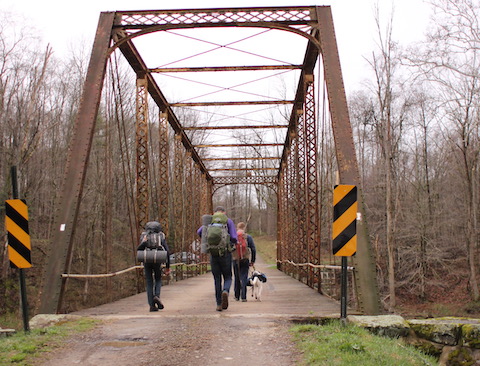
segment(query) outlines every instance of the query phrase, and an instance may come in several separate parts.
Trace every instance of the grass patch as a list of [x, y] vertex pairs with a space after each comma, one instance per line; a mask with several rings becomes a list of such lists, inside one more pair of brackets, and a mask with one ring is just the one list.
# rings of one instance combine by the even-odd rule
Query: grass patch
[[333, 366], [337, 365], [392, 366], [438, 365], [438, 361], [416, 349], [403, 343], [402, 339], [392, 339], [373, 335], [363, 328], [348, 324], [344, 326], [338, 321], [333, 321], [323, 325], [299, 325], [290, 329], [298, 346], [303, 352], [304, 364], [309, 365], [324, 365]]
[[51, 327], [32, 330], [26, 333], [22, 331], [8, 337], [0, 338], [0, 365], [31, 365], [34, 359], [44, 353], [52, 350], [61, 345], [63, 341], [73, 334], [86, 331], [93, 328], [100, 321], [87, 318], [83, 318], [78, 320], [63, 322]]
[[277, 244], [275, 238], [271, 236], [257, 236], [253, 237], [255, 245], [257, 251], [266, 263], [272, 265], [276, 265], [277, 253]]
[[15, 329], [17, 330], [22, 329], [23, 331], [23, 320], [21, 314], [18, 312], [7, 312], [7, 313], [0, 315], [0, 324], [1, 328], [7, 329]]

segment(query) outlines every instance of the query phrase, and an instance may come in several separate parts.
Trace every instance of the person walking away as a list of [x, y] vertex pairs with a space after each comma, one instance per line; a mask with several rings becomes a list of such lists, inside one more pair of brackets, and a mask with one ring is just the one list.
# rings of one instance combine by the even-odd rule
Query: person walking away
[[[166, 265], [165, 274], [170, 275], [170, 255], [168, 246], [166, 242], [165, 234], [163, 233], [161, 224], [156, 221], [150, 221], [145, 226], [145, 230], [140, 237], [140, 243], [136, 251], [142, 251], [150, 249], [154, 249], [163, 248], [166, 252]], [[158, 311], [160, 309], [164, 309], [164, 306], [160, 300], [160, 295], [162, 275], [162, 267], [160, 263], [144, 263], [144, 269], [146, 284], [147, 300], [150, 307], [150, 312]]]
[[254, 265], [256, 258], [256, 248], [252, 237], [246, 233], [246, 225], [243, 221], [237, 224], [237, 238], [236, 249], [233, 253], [234, 284], [234, 296], [236, 301], [242, 300], [242, 302], [247, 302], [247, 288], [249, 267]]
[[[218, 205], [212, 217], [212, 223], [208, 225], [202, 226], [196, 232], [201, 238], [205, 227], [206, 231], [206, 237], [207, 245], [206, 252], [209, 253], [210, 259], [211, 271], [214, 279], [216, 306], [217, 311], [227, 310], [228, 306], [228, 297], [232, 282], [232, 257], [231, 253], [237, 240], [237, 235], [235, 225], [231, 219], [226, 216], [226, 211], [224, 207]], [[215, 237], [222, 237], [217, 245]]]

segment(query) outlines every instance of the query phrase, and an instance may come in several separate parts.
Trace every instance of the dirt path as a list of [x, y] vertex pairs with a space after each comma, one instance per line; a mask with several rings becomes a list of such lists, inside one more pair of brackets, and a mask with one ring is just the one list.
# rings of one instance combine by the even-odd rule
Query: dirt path
[[93, 330], [71, 340], [67, 346], [52, 353], [38, 365], [52, 366], [79, 365], [125, 366], [134, 365], [260, 365], [291, 366], [299, 363], [300, 357], [288, 333], [292, 318], [319, 316], [338, 316], [339, 305], [274, 268], [269, 268], [260, 261], [256, 267], [267, 275], [268, 281], [264, 284], [262, 302], [256, 302], [248, 295], [248, 302], [235, 302], [231, 291], [229, 309], [216, 313], [213, 291], [213, 280], [211, 274], [184, 280], [162, 288], [162, 299], [166, 309], [153, 313], [149, 312], [144, 293], [94, 308], [80, 311], [73, 314], [101, 318], [106, 322]]

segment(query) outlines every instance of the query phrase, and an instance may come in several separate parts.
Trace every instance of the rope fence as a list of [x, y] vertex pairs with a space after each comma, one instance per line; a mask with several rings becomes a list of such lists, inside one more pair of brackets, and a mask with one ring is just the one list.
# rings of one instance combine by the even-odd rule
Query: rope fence
[[[296, 263], [289, 260], [277, 260], [277, 263], [284, 264], [290, 264], [296, 267], [310, 267], [315, 268], [326, 269], [341, 270], [341, 266], [337, 265], [317, 265], [310, 263]], [[353, 271], [355, 267], [350, 266], [346, 266], [348, 271]]]
[[[131, 271], [137, 269], [142, 269], [145, 267], [142, 265], [137, 265], [126, 269], [111, 273], [101, 274], [62, 274], [61, 277], [64, 278], [104, 278], [117, 276]], [[183, 263], [179, 263], [171, 264], [170, 267], [184, 266], [188, 268], [189, 267], [193, 267], [201, 265], [205, 265], [209, 263], [207, 262], [202, 262], [198, 263], [189, 264]]]

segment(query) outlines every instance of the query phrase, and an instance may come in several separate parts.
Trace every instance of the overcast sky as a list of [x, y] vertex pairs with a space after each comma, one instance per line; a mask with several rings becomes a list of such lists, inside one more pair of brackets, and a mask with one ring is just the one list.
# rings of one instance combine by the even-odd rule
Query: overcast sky
[[[75, 2], [60, 0], [0, 0], [0, 10], [20, 14], [36, 28], [44, 42], [51, 44], [57, 56], [65, 55], [77, 41], [90, 45], [93, 40], [100, 12], [104, 11], [127, 10], [176, 9], [230, 7], [296, 6], [311, 5], [331, 5], [343, 72], [347, 94], [358, 88], [366, 73], [366, 64], [364, 57], [368, 56], [374, 48], [375, 28], [373, 9], [378, 0], [326, 0], [321, 2], [290, 0], [179, 0], [175, 1], [149, 0], [86, 0]], [[395, 8], [394, 25], [394, 38], [403, 43], [412, 42], [421, 38], [428, 24], [428, 8], [422, 0], [383, 0], [379, 2], [386, 23], [393, 2]]]

